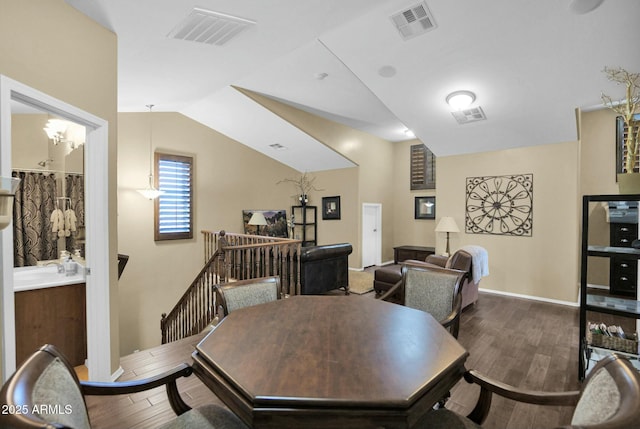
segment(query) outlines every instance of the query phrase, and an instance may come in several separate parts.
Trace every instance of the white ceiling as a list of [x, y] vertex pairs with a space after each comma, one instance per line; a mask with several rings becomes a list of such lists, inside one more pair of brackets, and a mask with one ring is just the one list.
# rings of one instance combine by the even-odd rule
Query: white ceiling
[[[438, 28], [404, 42], [389, 17], [420, 2], [401, 0], [200, 0], [196, 3], [186, 0], [65, 0], [118, 35], [118, 111], [146, 111], [146, 104], [155, 104], [154, 111], [178, 111], [302, 172], [346, 167], [354, 164], [232, 89], [232, 85], [258, 92], [392, 141], [407, 140], [404, 130], [408, 128], [438, 156], [477, 152], [577, 140], [574, 108], [591, 108], [600, 105], [600, 91], [622, 98], [624, 90], [609, 83], [601, 70], [606, 66], [621, 66], [633, 72], [640, 71], [640, 57], [638, 53], [640, 2], [636, 0], [606, 0], [592, 12], [578, 15], [572, 8], [577, 4], [599, 3], [595, 0], [426, 0]], [[222, 47], [173, 39], [166, 36], [195, 6], [257, 22]], [[446, 94], [460, 89], [471, 90], [478, 96], [473, 106], [481, 106], [488, 120], [458, 125], [445, 102]], [[388, 65], [397, 71], [393, 77], [382, 77], [378, 71]], [[289, 148], [277, 152], [268, 146], [277, 142]], [[326, 79], [316, 79], [318, 73], [327, 73]]]

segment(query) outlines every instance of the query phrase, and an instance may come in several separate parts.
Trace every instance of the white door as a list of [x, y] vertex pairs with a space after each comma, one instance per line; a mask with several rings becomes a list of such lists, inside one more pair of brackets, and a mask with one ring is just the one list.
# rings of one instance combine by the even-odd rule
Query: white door
[[382, 204], [364, 203], [362, 211], [363, 220], [362, 223], [363, 227], [362, 232], [362, 266], [366, 267], [374, 265], [381, 265], [381, 228]]

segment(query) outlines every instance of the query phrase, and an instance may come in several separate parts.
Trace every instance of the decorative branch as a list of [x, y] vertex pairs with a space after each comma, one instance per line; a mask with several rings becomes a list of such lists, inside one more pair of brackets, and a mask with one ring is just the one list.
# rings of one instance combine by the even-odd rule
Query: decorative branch
[[620, 67], [616, 68], [611, 68], [605, 67], [603, 71], [609, 80], [618, 84], [623, 84], [626, 88], [626, 99], [614, 100], [609, 95], [601, 94], [601, 98], [605, 106], [609, 108], [622, 117], [628, 132], [625, 144], [627, 152], [625, 159], [625, 168], [628, 173], [633, 173], [635, 166], [636, 158], [638, 150], [638, 132], [635, 128], [636, 122], [634, 116], [638, 110], [640, 102], [640, 73], [631, 73]]
[[[293, 183], [300, 191], [299, 195], [304, 196], [308, 195], [309, 191], [313, 190], [316, 191], [323, 191], [323, 189], [316, 188], [313, 184], [316, 179], [315, 177], [310, 177], [306, 172], [298, 179], [292, 179], [286, 178], [277, 182], [277, 184], [286, 182]], [[297, 194], [293, 197], [298, 196]]]

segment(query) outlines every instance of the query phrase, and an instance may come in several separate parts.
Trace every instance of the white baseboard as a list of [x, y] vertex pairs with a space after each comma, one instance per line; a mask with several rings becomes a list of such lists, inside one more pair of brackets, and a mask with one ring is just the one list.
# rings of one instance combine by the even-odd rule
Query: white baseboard
[[120, 365], [117, 370], [111, 375], [111, 381], [114, 382], [121, 376], [124, 372], [123, 368]]
[[492, 294], [507, 296], [544, 302], [562, 305], [574, 307], [579, 307], [579, 302], [574, 302], [558, 300], [528, 295], [499, 291], [489, 289], [479, 288], [479, 291]]

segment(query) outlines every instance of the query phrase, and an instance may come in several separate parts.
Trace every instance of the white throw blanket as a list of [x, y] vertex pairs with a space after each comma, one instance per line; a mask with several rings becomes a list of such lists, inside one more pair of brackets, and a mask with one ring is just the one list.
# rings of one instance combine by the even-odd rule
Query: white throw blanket
[[461, 249], [469, 253], [472, 257], [472, 272], [473, 282], [478, 283], [482, 277], [489, 275], [488, 259], [488, 255], [487, 251], [483, 247], [475, 245], [466, 245], [461, 247]]

